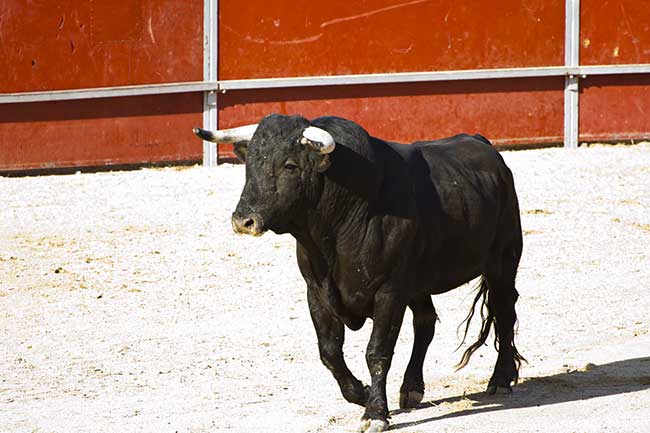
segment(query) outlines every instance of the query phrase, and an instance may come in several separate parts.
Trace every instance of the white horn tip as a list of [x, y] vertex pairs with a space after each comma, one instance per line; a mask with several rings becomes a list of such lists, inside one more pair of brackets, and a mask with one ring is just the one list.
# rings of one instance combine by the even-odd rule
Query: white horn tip
[[335, 143], [333, 138], [330, 133], [322, 129], [317, 127], [310, 126], [305, 129], [303, 133], [303, 137], [313, 142], [321, 143], [320, 149], [321, 153], [331, 153], [335, 147]]

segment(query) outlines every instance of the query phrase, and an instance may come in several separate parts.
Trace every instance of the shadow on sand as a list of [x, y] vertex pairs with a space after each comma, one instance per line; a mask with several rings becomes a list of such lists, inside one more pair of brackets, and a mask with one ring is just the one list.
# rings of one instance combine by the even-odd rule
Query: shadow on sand
[[543, 377], [525, 378], [518, 384], [514, 395], [488, 395], [482, 392], [424, 402], [413, 409], [391, 411], [391, 415], [409, 412], [413, 412], [447, 403], [454, 403], [464, 401], [472, 407], [453, 412], [410, 422], [392, 424], [390, 430], [412, 427], [439, 420], [510, 409], [541, 406], [633, 392], [650, 389], [650, 357], [625, 360], [594, 366], [583, 371], [572, 371]]

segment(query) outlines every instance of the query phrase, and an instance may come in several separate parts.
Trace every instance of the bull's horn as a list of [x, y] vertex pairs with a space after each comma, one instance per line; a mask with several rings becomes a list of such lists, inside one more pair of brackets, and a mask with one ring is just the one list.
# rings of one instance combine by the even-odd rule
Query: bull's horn
[[192, 130], [198, 137], [206, 141], [221, 143], [233, 143], [243, 141], [250, 141], [259, 124], [252, 124], [230, 129], [211, 131], [196, 127]]
[[304, 131], [301, 140], [301, 144], [307, 144], [319, 151], [320, 153], [327, 154], [331, 153], [335, 147], [335, 142], [331, 134], [324, 130], [313, 126], [309, 126]]

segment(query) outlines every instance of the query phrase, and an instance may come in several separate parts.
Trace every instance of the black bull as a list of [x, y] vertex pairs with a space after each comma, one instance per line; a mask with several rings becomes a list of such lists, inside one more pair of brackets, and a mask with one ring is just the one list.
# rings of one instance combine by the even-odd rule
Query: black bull
[[[514, 345], [515, 305], [518, 296], [514, 282], [523, 247], [518, 202], [511, 173], [499, 154], [483, 136], [459, 135], [445, 139], [405, 145], [387, 142], [371, 136], [354, 122], [334, 117], [321, 117], [311, 121], [299, 116], [269, 115], [234, 147], [237, 154], [246, 164], [246, 183], [231, 222], [236, 232], [258, 235], [268, 230], [293, 235], [297, 241], [297, 262], [307, 285], [307, 296], [322, 361], [337, 381], [345, 399], [365, 407], [362, 430], [379, 431], [387, 427], [386, 379], [406, 307], [413, 311], [414, 346], [400, 391], [400, 407], [412, 407], [421, 402], [424, 391], [422, 368], [425, 355], [434, 334], [436, 314], [430, 295], [444, 293], [480, 276], [479, 289], [467, 319], [467, 326], [478, 304], [483, 320], [478, 340], [467, 349], [458, 366], [465, 366], [474, 351], [484, 344], [493, 326], [498, 357], [487, 391], [493, 393], [516, 382], [522, 358]], [[366, 386], [349, 371], [343, 358], [344, 326], [357, 331], [369, 317], [374, 321], [366, 355], [372, 385]], [[310, 126], [332, 138], [328, 150], [305, 131]], [[206, 140], [220, 141], [213, 132], [196, 129], [195, 133]]]

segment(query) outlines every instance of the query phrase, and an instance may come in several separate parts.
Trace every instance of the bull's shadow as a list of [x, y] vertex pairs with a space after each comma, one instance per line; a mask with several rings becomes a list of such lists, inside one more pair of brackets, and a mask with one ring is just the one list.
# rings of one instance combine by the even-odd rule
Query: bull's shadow
[[414, 409], [392, 411], [391, 415], [434, 407], [442, 403], [452, 403], [464, 400], [472, 404], [471, 408], [410, 422], [392, 424], [389, 430], [397, 430], [445, 419], [510, 409], [541, 406], [633, 392], [650, 389], [650, 357], [646, 357], [619, 361], [596, 366], [585, 371], [574, 371], [536, 378], [524, 378], [517, 386], [515, 395], [491, 395], [481, 392], [423, 402]]

